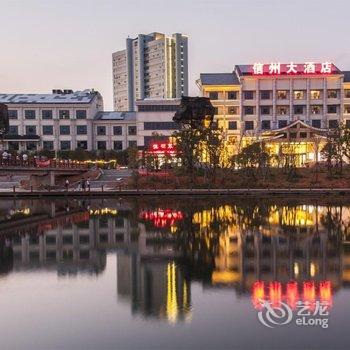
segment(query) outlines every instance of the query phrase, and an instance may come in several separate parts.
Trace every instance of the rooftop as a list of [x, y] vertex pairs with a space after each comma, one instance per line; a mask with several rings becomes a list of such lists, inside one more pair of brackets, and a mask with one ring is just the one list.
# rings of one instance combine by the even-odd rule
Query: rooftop
[[55, 90], [50, 94], [0, 94], [0, 103], [9, 104], [83, 104], [90, 103], [98, 93], [97, 91], [91, 90], [78, 91], [74, 92], [71, 90], [66, 90], [66, 92], [59, 90]]
[[130, 121], [135, 121], [136, 119], [136, 112], [125, 112], [112, 111], [108, 112], [99, 112], [95, 115], [94, 119], [103, 121], [106, 120], [111, 120]]
[[237, 76], [235, 72], [231, 72], [233, 73], [201, 73], [200, 76], [200, 80], [202, 85], [238, 85], [239, 81]]
[[346, 83], [350, 82], [350, 71], [343, 71], [344, 77], [344, 82], [348, 82]]

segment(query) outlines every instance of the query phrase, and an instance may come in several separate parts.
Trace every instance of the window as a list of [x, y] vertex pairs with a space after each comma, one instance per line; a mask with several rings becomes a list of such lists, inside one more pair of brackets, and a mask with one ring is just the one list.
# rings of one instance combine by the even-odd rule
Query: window
[[310, 93], [310, 98], [313, 99], [320, 99], [321, 97], [321, 90], [311, 90]]
[[209, 92], [209, 98], [212, 100], [218, 100], [218, 92]]
[[118, 151], [123, 149], [123, 142], [121, 141], [114, 141], [113, 146], [114, 150]]
[[346, 114], [350, 114], [350, 105], [344, 105], [344, 113]]
[[122, 126], [113, 126], [113, 134], [116, 135], [122, 135]]
[[179, 109], [178, 105], [139, 105], [138, 107], [138, 111], [143, 112], [149, 112], [160, 111], [175, 112]]
[[337, 112], [337, 105], [328, 105], [327, 108], [327, 113], [330, 114], [336, 114]]
[[277, 90], [277, 99], [282, 100], [287, 99], [287, 91], [285, 90]]
[[87, 114], [86, 111], [87, 110], [76, 110], [76, 119], [86, 119]]
[[86, 135], [87, 133], [87, 125], [77, 125], [76, 127], [77, 135]]
[[137, 141], [133, 140], [131, 141], [129, 141], [128, 144], [129, 147], [137, 147]]
[[313, 120], [312, 121], [312, 127], [319, 128], [321, 128], [321, 120], [319, 119], [315, 119]]
[[238, 98], [238, 92], [236, 91], [229, 91], [227, 96], [229, 100], [237, 100]]
[[35, 110], [25, 110], [25, 119], [34, 119], [36, 118], [36, 114]]
[[43, 135], [53, 135], [53, 126], [51, 125], [43, 125], [42, 127], [42, 131]]
[[14, 151], [18, 151], [19, 149], [19, 142], [15, 141], [8, 141], [8, 148], [11, 152], [12, 150]]
[[254, 107], [250, 106], [245, 106], [244, 109], [244, 114], [247, 115], [253, 115], [254, 113]]
[[261, 123], [261, 129], [263, 130], [267, 130], [271, 129], [271, 124], [270, 120], [263, 120]]
[[60, 125], [60, 135], [70, 135], [70, 126], [68, 125]]
[[128, 126], [128, 135], [136, 135], [136, 126]]
[[294, 105], [294, 114], [299, 115], [303, 114], [304, 108], [304, 106], [300, 106], [296, 105], [295, 107]]
[[350, 120], [346, 120], [345, 123], [345, 127], [349, 129], [350, 127]]
[[17, 110], [8, 110], [8, 115], [9, 119], [18, 119], [18, 114]]
[[52, 110], [42, 110], [42, 119], [53, 119], [53, 114]]
[[59, 119], [69, 119], [70, 115], [69, 110], [59, 110]]
[[300, 134], [300, 138], [307, 138], [307, 132], [300, 132], [299, 136]]
[[244, 91], [244, 99], [247, 100], [253, 100], [254, 98], [254, 91]]
[[338, 91], [333, 89], [329, 90], [327, 92], [327, 97], [330, 98], [337, 98], [338, 96]]
[[279, 120], [278, 122], [278, 126], [279, 128], [283, 128], [287, 126], [287, 120]]
[[304, 99], [304, 91], [302, 90], [295, 90], [294, 93], [294, 99], [299, 100]]
[[71, 148], [71, 142], [69, 141], [61, 141], [60, 144], [60, 149], [63, 150], [70, 150]]
[[107, 146], [106, 148], [106, 141], [97, 141], [97, 149], [100, 150], [106, 150]]
[[181, 126], [177, 123], [173, 122], [144, 122], [144, 130], [178, 130], [180, 127]]
[[10, 125], [9, 127], [8, 134], [11, 135], [18, 135], [18, 126], [16, 126]]
[[227, 113], [230, 115], [238, 115], [238, 107], [234, 106], [231, 106], [227, 108]]
[[271, 91], [267, 90], [263, 90], [260, 92], [260, 96], [261, 100], [269, 100], [271, 97]]
[[97, 131], [97, 135], [106, 135], [106, 126], [97, 126], [96, 131]]
[[271, 108], [268, 106], [262, 106], [260, 110], [262, 115], [269, 115], [270, 113]]
[[321, 112], [321, 106], [317, 105], [315, 106], [311, 106], [311, 114], [320, 114]]
[[229, 121], [228, 124], [228, 129], [231, 130], [237, 130], [237, 121]]
[[219, 108], [218, 107], [214, 107], [214, 115], [218, 115], [219, 113]]
[[345, 89], [344, 92], [344, 97], [346, 98], [350, 98], [350, 89]]
[[54, 145], [53, 141], [43, 141], [43, 149], [46, 150], [52, 150], [54, 149]]
[[329, 128], [332, 129], [337, 128], [339, 125], [338, 120], [329, 120]]
[[254, 122], [252, 121], [245, 121], [245, 130], [253, 130], [254, 128]]
[[37, 150], [37, 143], [32, 141], [28, 141], [30, 142], [26, 142], [26, 149], [29, 151], [33, 151]]
[[87, 141], [79, 140], [81, 141], [77, 141], [77, 148], [85, 150], [87, 150]]
[[276, 109], [277, 107], [276, 111], [277, 109], [277, 115], [287, 115], [288, 113], [288, 111], [289, 107], [287, 106], [277, 106]]
[[27, 126], [25, 127], [26, 135], [36, 135], [36, 126], [32, 125], [31, 126]]

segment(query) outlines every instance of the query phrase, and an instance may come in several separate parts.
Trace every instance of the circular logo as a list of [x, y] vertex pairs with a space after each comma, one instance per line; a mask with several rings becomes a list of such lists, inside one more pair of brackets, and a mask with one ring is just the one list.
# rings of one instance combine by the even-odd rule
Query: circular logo
[[291, 308], [284, 302], [280, 302], [278, 307], [272, 307], [270, 303], [266, 301], [261, 301], [262, 306], [263, 306], [262, 310], [258, 312], [258, 318], [261, 323], [265, 326], [269, 328], [273, 328], [276, 326], [286, 325], [286, 324], [290, 323], [293, 317], [293, 312]]

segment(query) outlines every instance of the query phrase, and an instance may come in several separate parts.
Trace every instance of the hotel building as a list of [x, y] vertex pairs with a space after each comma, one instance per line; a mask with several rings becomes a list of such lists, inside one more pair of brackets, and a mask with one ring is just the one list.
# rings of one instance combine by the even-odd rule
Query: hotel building
[[119, 111], [136, 111], [136, 101], [147, 98], [158, 99], [177, 98], [188, 94], [188, 37], [178, 33], [174, 34], [170, 37], [160, 33], [152, 33], [147, 35], [139, 34], [135, 39], [129, 38], [126, 39], [126, 49], [112, 53], [114, 110]]
[[274, 153], [283, 152], [284, 145], [295, 145], [294, 152], [301, 154], [301, 164], [309, 161], [313, 161], [319, 158], [319, 144], [322, 137], [328, 130], [337, 127], [341, 122], [350, 127], [350, 72], [344, 72], [338, 69], [334, 64], [326, 62], [322, 63], [305, 62], [300, 64], [290, 63], [286, 64], [276, 63], [267, 64], [257, 63], [250, 65], [236, 65], [232, 73], [201, 74], [197, 84], [203, 96], [209, 97], [216, 110], [216, 119], [218, 126], [224, 128], [227, 132], [228, 140], [236, 151], [253, 140], [267, 140]]

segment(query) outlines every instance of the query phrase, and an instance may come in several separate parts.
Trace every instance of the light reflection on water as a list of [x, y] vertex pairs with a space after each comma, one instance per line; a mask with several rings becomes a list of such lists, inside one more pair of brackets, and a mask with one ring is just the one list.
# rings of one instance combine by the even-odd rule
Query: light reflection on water
[[[236, 202], [227, 198], [200, 200], [166, 199], [67, 201], [1, 201], [0, 208], [0, 332], [4, 348], [192, 348], [337, 348], [345, 348], [350, 337], [345, 329], [349, 317], [350, 247], [349, 243], [350, 205], [325, 202], [275, 200], [270, 202], [249, 200]], [[285, 301], [294, 311], [298, 302], [306, 302], [313, 307], [317, 301], [329, 303], [330, 308], [330, 326], [327, 330], [314, 327], [299, 328], [291, 324], [270, 331], [257, 321], [257, 310], [261, 309], [260, 300], [267, 300], [276, 306]]]

